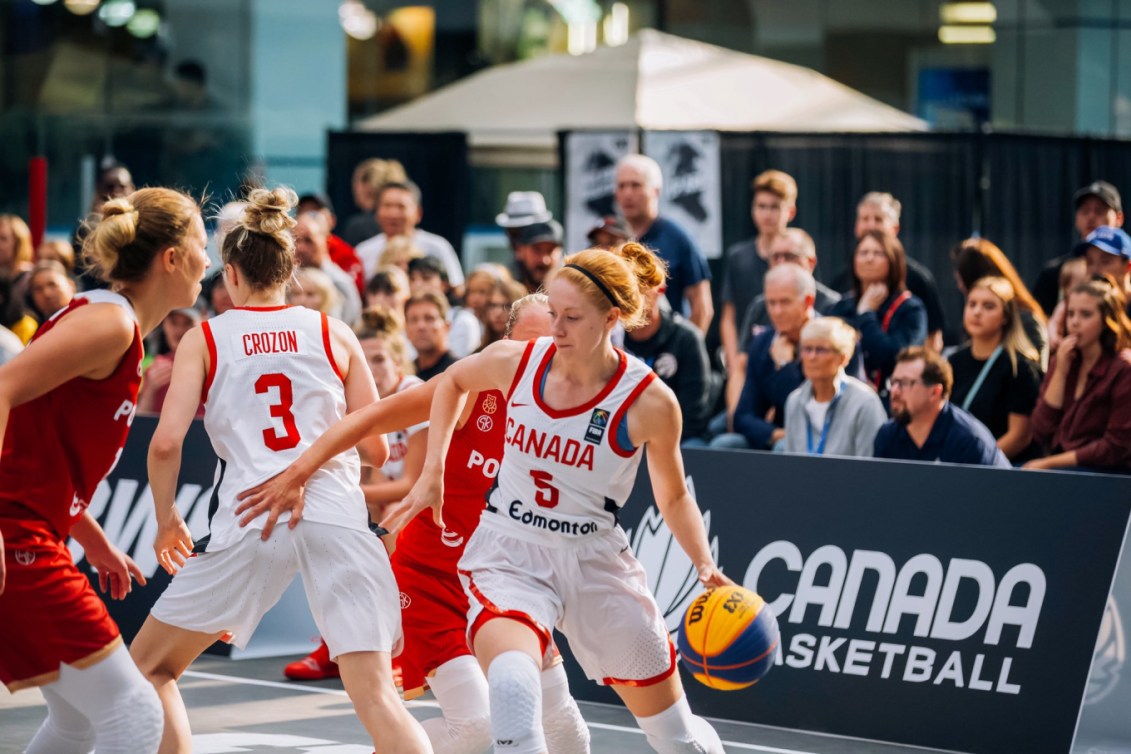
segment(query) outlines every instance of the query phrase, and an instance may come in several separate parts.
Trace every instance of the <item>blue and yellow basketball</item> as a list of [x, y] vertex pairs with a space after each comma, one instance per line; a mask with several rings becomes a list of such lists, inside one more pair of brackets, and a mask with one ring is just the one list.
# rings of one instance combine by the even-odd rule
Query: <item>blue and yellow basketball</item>
[[763, 677], [774, 663], [780, 638], [776, 617], [760, 596], [752, 591], [739, 586], [729, 586], [706, 591], [697, 597], [686, 611], [678, 638], [678, 647], [683, 662], [698, 681], [711, 688], [730, 691], [751, 686]]

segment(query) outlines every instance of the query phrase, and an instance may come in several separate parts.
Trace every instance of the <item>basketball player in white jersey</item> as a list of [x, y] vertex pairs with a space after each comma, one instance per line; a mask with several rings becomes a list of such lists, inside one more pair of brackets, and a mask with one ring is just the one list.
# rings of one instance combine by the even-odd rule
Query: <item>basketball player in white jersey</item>
[[[285, 305], [285, 289], [294, 269], [293, 220], [287, 214], [298, 200], [290, 189], [253, 190], [238, 227], [226, 236], [222, 250], [226, 285], [236, 307], [185, 334], [175, 360], [172, 382], [149, 452], [149, 472], [158, 522], [155, 550], [160, 564], [175, 576], [135, 639], [130, 653], [156, 688], [166, 714], [161, 754], [192, 751], [191, 732], [176, 680], [206, 647], [222, 638], [244, 647], [264, 613], [277, 602], [296, 572], [300, 572], [313, 616], [339, 666], [346, 689], [378, 752], [432, 752], [422, 729], [402, 705], [393, 687], [390, 658], [401, 634], [398, 592], [384, 546], [370, 527], [359, 482], [360, 462], [357, 450], [337, 455], [308, 481], [303, 526], [281, 527], [272, 538], [269, 524], [260, 518], [242, 529], [235, 513], [236, 493], [280, 472], [336, 420], [376, 399], [375, 388], [358, 341], [347, 326], [313, 310]], [[205, 405], [205, 426], [220, 462], [209, 512], [209, 534], [195, 545], [174, 503], [183, 440], [201, 399]], [[366, 448], [371, 464], [381, 465], [388, 447], [380, 437]]]
[[691, 714], [675, 665], [675, 651], [645, 576], [616, 517], [632, 488], [645, 444], [656, 503], [671, 531], [698, 570], [701, 582], [708, 588], [730, 583], [713, 562], [699, 509], [686, 488], [679, 443], [682, 420], [675, 396], [645, 365], [611, 346], [610, 335], [619, 320], [630, 330], [644, 319], [641, 286], [655, 279], [660, 260], [642, 246], [629, 243], [616, 252], [589, 250], [572, 256], [550, 279], [548, 289], [553, 335], [525, 344], [502, 341], [448, 368], [432, 403], [428, 456], [420, 480], [402, 503], [392, 505], [384, 523], [393, 530], [429, 506], [440, 526], [445, 455], [468, 392], [503, 390], [507, 401], [507, 427], [502, 466], [481, 521], [460, 562], [460, 574], [470, 598], [468, 639], [487, 674], [495, 751], [510, 754], [545, 754], [547, 748], [541, 721], [539, 671], [554, 626], [562, 631], [589, 678], [613, 687], [636, 718], [652, 747], [663, 754], [722, 754], [722, 743], [709, 723]]

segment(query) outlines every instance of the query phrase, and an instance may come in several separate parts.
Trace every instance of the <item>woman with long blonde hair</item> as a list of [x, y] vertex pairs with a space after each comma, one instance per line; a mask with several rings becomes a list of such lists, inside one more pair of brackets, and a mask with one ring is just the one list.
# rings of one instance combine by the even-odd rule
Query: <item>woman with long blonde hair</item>
[[963, 322], [970, 340], [950, 357], [954, 378], [951, 400], [985, 424], [997, 440], [998, 446], [1010, 460], [1023, 460], [1029, 453], [1032, 437], [1029, 421], [1037, 398], [1042, 373], [1039, 352], [1027, 336], [1022, 315], [1024, 309], [1012, 283], [1004, 277], [990, 276], [975, 281], [967, 293]]

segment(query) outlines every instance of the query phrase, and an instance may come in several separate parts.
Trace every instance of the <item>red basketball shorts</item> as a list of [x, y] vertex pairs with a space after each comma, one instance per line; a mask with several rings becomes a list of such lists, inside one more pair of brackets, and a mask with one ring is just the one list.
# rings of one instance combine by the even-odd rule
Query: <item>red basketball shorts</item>
[[404, 641], [404, 651], [392, 661], [401, 671], [405, 699], [410, 699], [422, 694], [427, 685], [427, 676], [448, 661], [471, 653], [467, 643], [467, 625], [468, 599], [456, 574], [424, 568], [397, 560], [395, 553], [393, 559], [393, 571], [400, 589], [401, 613]]
[[102, 601], [83, 574], [74, 564], [69, 549], [43, 523], [2, 518], [0, 525], [5, 547], [6, 587], [0, 598], [0, 679], [10, 691], [50, 683], [58, 677], [60, 664], [81, 668], [94, 664], [105, 657], [121, 643], [120, 633]]

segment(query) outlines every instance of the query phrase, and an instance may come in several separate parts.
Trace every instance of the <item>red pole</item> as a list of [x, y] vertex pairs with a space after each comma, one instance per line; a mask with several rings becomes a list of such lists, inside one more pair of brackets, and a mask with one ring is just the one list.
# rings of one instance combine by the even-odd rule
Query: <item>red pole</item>
[[39, 156], [30, 158], [28, 167], [29, 173], [29, 225], [32, 237], [33, 247], [38, 248], [43, 239], [46, 228], [47, 188], [47, 161], [45, 157]]

